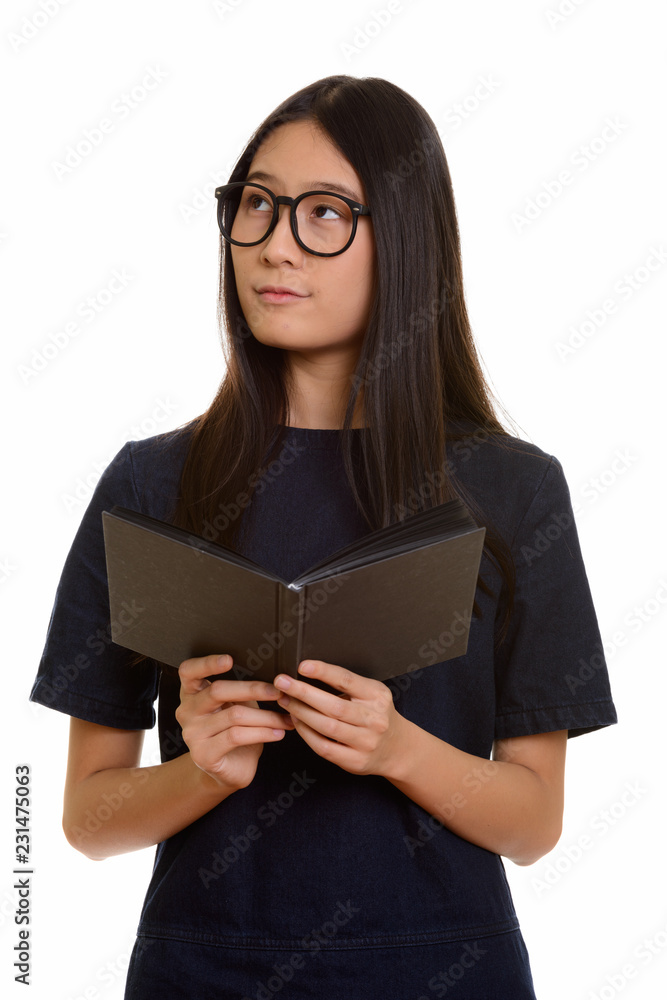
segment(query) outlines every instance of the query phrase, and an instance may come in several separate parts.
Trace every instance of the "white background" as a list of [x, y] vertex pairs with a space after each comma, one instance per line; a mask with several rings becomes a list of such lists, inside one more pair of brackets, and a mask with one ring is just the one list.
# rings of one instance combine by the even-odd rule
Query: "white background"
[[[255, 127], [286, 95], [332, 72], [385, 77], [418, 98], [438, 126], [448, 157], [458, 209], [467, 297], [475, 336], [495, 393], [525, 438], [560, 458], [577, 508], [577, 526], [608, 660], [620, 725], [569, 741], [564, 833], [554, 852], [527, 869], [506, 865], [541, 1000], [658, 998], [667, 978], [667, 911], [663, 865], [665, 808], [663, 750], [667, 557], [658, 522], [664, 499], [665, 248], [664, 9], [650, 0], [508, 0], [500, 2], [402, 0], [381, 30], [373, 15], [389, 3], [233, 1], [227, 4], [116, 0], [4, 2], [0, 16], [2, 115], [0, 250], [2, 285], [4, 467], [2, 561], [4, 721], [2, 836], [0, 843], [0, 979], [16, 997], [113, 999], [122, 997], [124, 973], [152, 863], [153, 849], [93, 863], [67, 845], [59, 825], [69, 719], [26, 700], [41, 654], [60, 571], [96, 477], [124, 442], [178, 426], [207, 408], [224, 370], [215, 321], [218, 239], [213, 195]], [[15, 766], [28, 761], [33, 769], [32, 992], [13, 985], [13, 779]], [[106, 117], [114, 126], [79, 164], [57, 177], [56, 164]], [[132, 278], [89, 323], [76, 312], [81, 301], [103, 293], [116, 269]], [[151, 70], [151, 87], [123, 117], [117, 108]], [[45, 347], [75, 319], [80, 332], [55, 351]], [[589, 318], [596, 314], [567, 355], [558, 351]], [[149, 733], [145, 757], [156, 761], [156, 739]], [[554, 182], [565, 169], [573, 181], [559, 192]], [[525, 219], [528, 201], [538, 199], [531, 221]]]

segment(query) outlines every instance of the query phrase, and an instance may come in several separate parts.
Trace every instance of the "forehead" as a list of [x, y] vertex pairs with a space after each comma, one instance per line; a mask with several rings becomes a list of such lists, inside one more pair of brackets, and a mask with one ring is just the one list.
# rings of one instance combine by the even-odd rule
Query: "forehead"
[[[256, 152], [249, 167], [247, 176], [275, 187], [277, 194], [292, 192], [277, 190], [282, 187], [303, 191], [313, 189], [328, 188], [337, 189], [354, 199], [363, 201], [365, 193], [361, 179], [356, 171], [328, 136], [312, 122], [295, 122], [279, 126], [265, 139]], [[255, 174], [263, 174], [263, 179]]]

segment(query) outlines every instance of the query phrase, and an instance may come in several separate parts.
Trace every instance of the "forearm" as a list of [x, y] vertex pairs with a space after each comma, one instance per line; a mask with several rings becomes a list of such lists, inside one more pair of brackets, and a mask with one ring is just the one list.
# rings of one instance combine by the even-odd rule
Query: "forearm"
[[553, 848], [560, 835], [562, 818], [562, 798], [534, 770], [510, 760], [488, 760], [460, 750], [403, 718], [399, 752], [389, 764], [383, 775], [392, 783], [449, 829], [464, 839], [508, 858], [518, 865], [531, 864]]
[[236, 789], [230, 785], [221, 785], [193, 763], [190, 754], [186, 753], [178, 758], [155, 766], [131, 768], [113, 768], [97, 771], [79, 783], [66, 799], [63, 820], [63, 828], [69, 843], [90, 858], [96, 860], [154, 845], [183, 829], [223, 800]]

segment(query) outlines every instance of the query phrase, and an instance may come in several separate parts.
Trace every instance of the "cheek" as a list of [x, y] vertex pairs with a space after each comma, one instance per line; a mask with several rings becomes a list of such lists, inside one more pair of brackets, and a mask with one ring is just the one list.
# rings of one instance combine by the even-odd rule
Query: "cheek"
[[361, 329], [366, 327], [372, 301], [371, 276], [364, 273], [362, 264], [359, 268], [355, 267], [343, 270], [327, 286], [325, 291], [321, 288], [319, 302], [323, 313], [327, 315], [336, 330], [340, 333], [349, 334], [353, 332], [357, 334]]
[[347, 312], [357, 316], [361, 313], [366, 314], [370, 308], [373, 297], [373, 281], [374, 271], [371, 263], [364, 257], [358, 261], [350, 262], [352, 266], [341, 276], [339, 286], [342, 292], [338, 297], [339, 306]]
[[241, 306], [245, 310], [248, 306], [250, 301], [249, 284], [247, 277], [247, 269], [244, 265], [243, 259], [233, 259], [234, 276], [237, 292]]
[[232, 252], [231, 256], [234, 276], [238, 286], [243, 273], [243, 269], [241, 260]]
[[360, 300], [368, 302], [372, 299], [374, 282], [376, 270], [376, 265], [374, 245], [367, 235], [358, 233], [352, 249], [358, 251], [349, 262], [349, 272], [348, 279], [350, 288], [354, 289], [355, 296]]
[[242, 276], [247, 269], [248, 261], [247, 253], [242, 252], [244, 248], [240, 248], [230, 245], [232, 263], [235, 276]]

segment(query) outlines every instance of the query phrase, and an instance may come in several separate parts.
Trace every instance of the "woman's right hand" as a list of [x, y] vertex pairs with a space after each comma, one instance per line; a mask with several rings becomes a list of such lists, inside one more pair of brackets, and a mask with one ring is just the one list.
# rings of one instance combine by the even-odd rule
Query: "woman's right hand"
[[193, 762], [219, 784], [240, 788], [247, 787], [254, 777], [264, 742], [281, 740], [286, 729], [295, 729], [289, 714], [259, 708], [258, 701], [276, 700], [282, 693], [271, 684], [257, 680], [222, 679], [211, 681], [206, 678], [231, 670], [233, 663], [232, 656], [212, 654], [183, 661], [178, 668], [181, 682], [180, 703], [175, 714]]

